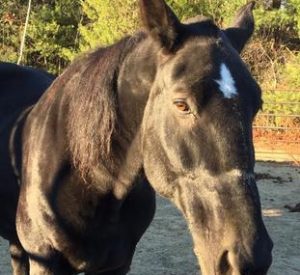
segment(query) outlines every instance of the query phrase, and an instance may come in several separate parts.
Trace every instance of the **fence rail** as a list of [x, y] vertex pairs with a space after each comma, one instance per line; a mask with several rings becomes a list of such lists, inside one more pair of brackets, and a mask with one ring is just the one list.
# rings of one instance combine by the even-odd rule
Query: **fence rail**
[[267, 116], [280, 117], [293, 117], [297, 118], [300, 116], [296, 114], [288, 114], [272, 113], [261, 113], [258, 115], [262, 117], [263, 116], [269, 117]]
[[296, 105], [300, 103], [298, 102], [279, 102], [273, 101], [275, 102], [264, 102], [264, 105], [268, 104], [271, 105]]
[[[258, 114], [253, 126], [254, 132], [254, 140], [257, 159], [261, 160], [290, 161], [300, 164], [300, 90], [292, 92], [298, 94], [296, 100], [290, 101], [285, 100], [281, 101], [273, 100], [265, 101], [264, 104], [266, 111], [262, 111]], [[278, 91], [278, 95], [282, 92]]]

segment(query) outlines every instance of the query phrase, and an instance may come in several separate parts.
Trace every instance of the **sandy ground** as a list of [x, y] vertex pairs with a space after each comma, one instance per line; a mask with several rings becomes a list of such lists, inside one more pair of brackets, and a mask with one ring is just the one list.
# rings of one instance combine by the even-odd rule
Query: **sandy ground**
[[[258, 187], [260, 191], [264, 217], [267, 228], [274, 242], [273, 260], [273, 264], [268, 274], [275, 275], [300, 275], [300, 212], [291, 212], [283, 206], [288, 205], [295, 205], [300, 202], [300, 167], [294, 167], [268, 163], [258, 163], [256, 169], [258, 181]], [[192, 243], [184, 221], [180, 213], [167, 201], [161, 198], [158, 198], [157, 212], [154, 220], [139, 244], [134, 258], [130, 275], [151, 275], [155, 274], [170, 275], [194, 275], [199, 274], [199, 269], [192, 248]], [[0, 275], [7, 275], [11, 274], [7, 244], [4, 240], [0, 238]]]

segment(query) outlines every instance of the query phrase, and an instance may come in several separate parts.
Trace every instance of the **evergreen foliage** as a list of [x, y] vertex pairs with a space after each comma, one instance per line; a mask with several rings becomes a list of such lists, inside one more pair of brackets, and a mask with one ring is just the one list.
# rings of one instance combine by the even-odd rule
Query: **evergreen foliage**
[[[130, 34], [140, 27], [137, 0], [41, 0], [33, 2], [26, 42], [24, 62], [28, 65], [42, 67], [51, 72], [58, 73], [76, 56], [82, 52], [100, 46], [111, 44], [125, 35]], [[266, 7], [268, 0], [260, 0], [255, 13], [257, 25], [255, 36], [245, 52], [244, 57], [257, 79], [267, 88], [285, 87], [289, 85], [294, 89], [300, 89], [299, 76], [300, 72], [299, 63], [300, 37], [300, 0], [291, 0], [281, 1], [281, 8], [277, 9]], [[17, 61], [21, 37], [25, 21], [27, 5], [27, 0], [1, 0], [0, 7], [0, 48], [1, 60], [15, 62]], [[244, 0], [169, 0], [168, 2], [182, 20], [201, 14], [212, 17], [219, 26], [224, 27], [229, 26], [237, 9], [247, 1]]]
[[21, 37], [21, 32], [23, 25], [22, 21], [26, 16], [26, 7], [23, 3], [23, 1], [19, 1], [1, 0], [0, 3], [0, 52], [1, 60], [9, 61], [13, 62], [17, 62], [20, 43]]
[[100, 1], [96, 0], [85, 0], [82, 4], [83, 12], [87, 18], [86, 22], [81, 23], [80, 27], [81, 41], [80, 47], [82, 51], [99, 46], [104, 46], [112, 43], [123, 36], [132, 33], [138, 26], [138, 16], [137, 1], [133, 0], [104, 0]]
[[44, 66], [46, 65], [48, 71], [53, 72], [60, 72], [79, 51], [79, 31], [78, 26], [82, 17], [81, 0], [56, 0], [54, 1], [47, 1], [33, 10], [30, 25], [28, 32], [28, 39], [27, 44], [34, 47], [27, 47], [27, 63], [34, 65]]

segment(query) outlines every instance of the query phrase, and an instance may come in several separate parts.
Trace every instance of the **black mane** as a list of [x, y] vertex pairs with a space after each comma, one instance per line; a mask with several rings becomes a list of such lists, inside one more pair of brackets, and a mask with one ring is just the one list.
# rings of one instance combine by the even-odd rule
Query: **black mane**
[[111, 151], [111, 145], [116, 129], [118, 115], [117, 96], [117, 82], [120, 69], [125, 58], [140, 42], [145, 36], [140, 33], [135, 36], [125, 38], [113, 45], [105, 48], [100, 48], [76, 60], [59, 78], [53, 85], [53, 89], [59, 89], [63, 86], [69, 101], [66, 122], [66, 126], [70, 150], [75, 166], [83, 173], [98, 164], [101, 159], [108, 159]]

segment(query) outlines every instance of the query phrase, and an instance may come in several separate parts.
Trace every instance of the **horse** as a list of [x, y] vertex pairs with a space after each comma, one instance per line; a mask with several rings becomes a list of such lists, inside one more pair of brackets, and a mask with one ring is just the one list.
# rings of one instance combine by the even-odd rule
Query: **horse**
[[179, 208], [186, 220], [194, 243], [194, 250], [203, 274], [246, 274], [256, 275], [266, 274], [272, 262], [272, 241], [263, 222], [259, 195], [254, 174], [255, 159], [252, 136], [252, 121], [262, 105], [261, 90], [239, 55], [254, 31], [253, 1], [240, 8], [232, 26], [222, 30], [210, 19], [200, 16], [182, 23], [164, 0], [139, 0], [139, 6], [144, 28], [110, 46], [99, 48], [75, 60], [51, 85], [27, 116], [23, 130], [22, 181], [17, 210], [16, 227], [21, 246], [28, 258], [27, 266], [19, 261], [19, 267], [31, 275], [76, 274], [82, 272], [88, 275], [122, 275], [129, 272], [136, 245], [151, 222], [155, 211], [155, 193], [167, 198]]
[[46, 72], [29, 67], [21, 66], [12, 63], [0, 62], [0, 83], [1, 87], [0, 102], [0, 194], [0, 200], [1, 204], [0, 213], [0, 236], [10, 241], [10, 251], [15, 250], [16, 245], [19, 246], [18, 238], [16, 231], [15, 220], [19, 190], [19, 173], [21, 164], [21, 151], [22, 141], [21, 143], [22, 128], [25, 118], [33, 104], [36, 103], [43, 93], [50, 85], [55, 77]]

